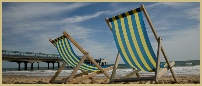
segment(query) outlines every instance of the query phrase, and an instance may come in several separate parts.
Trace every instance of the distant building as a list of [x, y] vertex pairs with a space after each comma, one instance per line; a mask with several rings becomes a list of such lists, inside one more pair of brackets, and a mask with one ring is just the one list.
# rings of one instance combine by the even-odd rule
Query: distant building
[[[101, 59], [94, 59], [100, 66], [104, 66], [108, 65], [107, 59], [105, 58], [106, 59], [99, 58]], [[94, 65], [87, 57], [84, 61], [85, 63], [90, 65]], [[79, 56], [80, 58], [82, 57], [80, 56]]]
[[[99, 59], [94, 59], [98, 64], [102, 66], [106, 66], [108, 63], [107, 64], [107, 59], [103, 59], [101, 58]], [[93, 65], [93, 63], [88, 59], [87, 58], [84, 62], [88, 64]]]

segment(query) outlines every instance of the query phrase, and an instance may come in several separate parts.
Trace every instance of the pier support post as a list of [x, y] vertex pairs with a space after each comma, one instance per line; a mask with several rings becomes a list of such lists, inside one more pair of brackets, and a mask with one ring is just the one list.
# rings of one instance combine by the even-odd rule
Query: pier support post
[[49, 63], [51, 62], [47, 62], [48, 64], [48, 70], [49, 68]]
[[20, 63], [22, 62], [17, 62], [18, 64], [18, 70], [20, 70]]
[[54, 69], [54, 62], [52, 62], [53, 66], [52, 69]]
[[31, 70], [33, 70], [33, 63], [35, 62], [31, 62]]
[[29, 62], [24, 62], [24, 70], [27, 70], [27, 63]]
[[58, 63], [58, 69], [60, 66], [60, 62], [56, 62]]
[[39, 62], [37, 62], [38, 64], [38, 70], [39, 68]]

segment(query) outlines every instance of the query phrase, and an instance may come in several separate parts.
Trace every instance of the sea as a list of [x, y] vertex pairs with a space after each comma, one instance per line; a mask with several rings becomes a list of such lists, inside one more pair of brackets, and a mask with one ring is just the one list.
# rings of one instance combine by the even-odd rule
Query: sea
[[[2, 68], [2, 75], [14, 75], [31, 76], [52, 76], [56, 73], [57, 69], [56, 68], [54, 69], [47, 69], [47, 67], [40, 67], [39, 71], [38, 69], [34, 67], [34, 70], [29, 70], [31, 68], [28, 68], [28, 70], [18, 70], [17, 68]], [[187, 61], [175, 61], [175, 66], [174, 64], [173, 70], [176, 75], [200, 75], [200, 60], [191, 60]], [[119, 77], [126, 75], [126, 74], [131, 72], [132, 70], [131, 68], [124, 64], [119, 64], [116, 72], [116, 76], [121, 76]], [[67, 76], [71, 75], [71, 74], [73, 70], [74, 69], [68, 66], [64, 67], [64, 68], [59, 75], [60, 77]], [[139, 74], [145, 76], [155, 75], [154, 74], [154, 72], [152, 72], [140, 71]], [[104, 74], [100, 74], [98, 75], [96, 76], [98, 77], [104, 77]], [[163, 75], [171, 75], [170, 71]], [[112, 70], [106, 72], [109, 74], [113, 73], [112, 72]], [[113, 64], [109, 64], [108, 66], [113, 66]], [[81, 71], [76, 72], [79, 73], [81, 73]], [[163, 63], [165, 62], [160, 62]]]

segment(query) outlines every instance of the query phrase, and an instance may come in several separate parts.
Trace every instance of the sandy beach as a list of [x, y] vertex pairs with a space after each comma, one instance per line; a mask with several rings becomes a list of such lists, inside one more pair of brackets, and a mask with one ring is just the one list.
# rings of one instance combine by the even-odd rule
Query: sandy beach
[[[2, 84], [52, 84], [48, 81], [52, 78], [50, 77], [46, 77], [48, 76], [43, 77], [35, 76], [29, 76], [13, 75], [3, 75], [2, 78]], [[163, 76], [159, 79], [159, 83], [162, 84], [200, 84], [200, 75], [176, 75], [176, 77], [178, 81], [177, 83], [173, 83], [173, 78], [170, 76]], [[75, 84], [108, 84], [109, 79], [108, 79], [104, 77], [94, 77], [95, 82], [91, 82], [90, 78], [77, 83]], [[119, 83], [115, 83], [118, 84], [140, 84], [140, 82], [121, 82]], [[63, 77], [58, 77], [57, 79], [59, 80], [65, 78]], [[142, 82], [145, 83], [145, 81]]]

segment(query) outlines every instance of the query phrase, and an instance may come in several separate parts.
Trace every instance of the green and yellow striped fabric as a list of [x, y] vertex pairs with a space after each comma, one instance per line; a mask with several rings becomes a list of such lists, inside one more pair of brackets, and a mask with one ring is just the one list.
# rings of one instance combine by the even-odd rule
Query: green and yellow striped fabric
[[[52, 41], [56, 44], [56, 47], [61, 58], [67, 63], [71, 66], [75, 68], [80, 61], [81, 57], [80, 59], [74, 52], [72, 48], [68, 39], [63, 36], [62, 36]], [[82, 63], [81, 68], [80, 66], [80, 70], [89, 71], [89, 72], [92, 71], [99, 71], [99, 69], [93, 65], [85, 64], [87, 63]], [[102, 66], [100, 67], [106, 68], [106, 66]]]
[[148, 36], [144, 22], [141, 9], [139, 8], [132, 10], [108, 19], [112, 27], [112, 30], [115, 42], [119, 52], [122, 58], [127, 65], [133, 68], [137, 68], [138, 70], [145, 71], [155, 71], [156, 67], [156, 59], [157, 59], [152, 47], [149, 39]]

